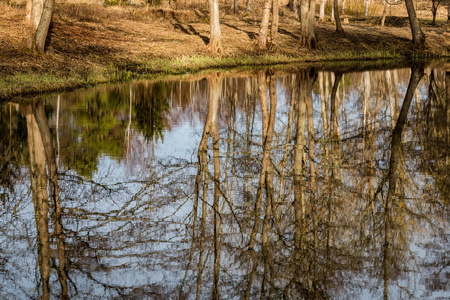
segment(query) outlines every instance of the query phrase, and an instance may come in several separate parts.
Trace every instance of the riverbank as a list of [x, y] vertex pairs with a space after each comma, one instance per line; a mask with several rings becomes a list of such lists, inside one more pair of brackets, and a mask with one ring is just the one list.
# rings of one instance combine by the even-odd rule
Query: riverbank
[[4, 11], [0, 24], [0, 100], [6, 100], [16, 96], [71, 89], [84, 86], [171, 74], [185, 74], [207, 69], [309, 62], [356, 60], [401, 60], [416, 57], [450, 57], [450, 33], [443, 20], [433, 27], [424, 19], [421, 24], [427, 38], [428, 49], [420, 53], [415, 52], [410, 41], [410, 31], [401, 18], [387, 18], [386, 27], [377, 26], [379, 18], [359, 19], [343, 16], [349, 20], [344, 25], [345, 35], [335, 34], [333, 22], [316, 22], [316, 31], [318, 38], [318, 49], [309, 51], [298, 47], [299, 23], [287, 8], [281, 8], [279, 32], [275, 46], [267, 51], [257, 50], [256, 43], [259, 23], [258, 14], [237, 16], [225, 13], [221, 15], [222, 42], [224, 47], [225, 55], [210, 55], [206, 48], [209, 38], [209, 22], [206, 11], [196, 10], [165, 10], [139, 6], [117, 7], [107, 7], [97, 4], [65, 4], [57, 3], [46, 54], [34, 55], [24, 49], [21, 42], [27, 36], [27, 29], [22, 25], [25, 15], [25, 7], [12, 7], [0, 2], [0, 10]]

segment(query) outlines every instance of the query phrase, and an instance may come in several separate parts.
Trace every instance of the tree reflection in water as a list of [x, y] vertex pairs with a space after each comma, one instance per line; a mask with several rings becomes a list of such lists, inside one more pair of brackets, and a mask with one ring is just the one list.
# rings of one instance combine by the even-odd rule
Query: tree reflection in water
[[18, 105], [9, 103], [1, 107], [1, 183], [0, 280], [5, 283], [0, 291], [2, 298], [139, 298], [172, 299], [238, 298], [301, 299], [442, 297], [449, 293], [448, 247], [450, 75], [442, 70], [418, 68], [347, 72], [343, 69], [330, 72], [314, 68], [295, 70], [291, 73], [264, 70], [233, 75], [211, 73], [203, 80], [147, 82], [82, 91]]

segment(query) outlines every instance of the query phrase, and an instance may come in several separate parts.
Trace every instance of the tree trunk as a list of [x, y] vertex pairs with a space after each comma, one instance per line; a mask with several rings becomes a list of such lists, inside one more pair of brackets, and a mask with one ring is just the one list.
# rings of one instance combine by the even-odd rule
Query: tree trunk
[[251, 0], [247, 0], [246, 2], [246, 6], [245, 13], [249, 13], [251, 10]]
[[294, 15], [294, 17], [298, 17], [298, 7], [299, 5], [298, 0], [290, 0], [289, 2], [289, 6], [292, 11]]
[[338, 8], [338, 0], [334, 0], [333, 2], [334, 8], [334, 13], [336, 24], [336, 32], [339, 33], [344, 33], [344, 31], [341, 24], [340, 19]]
[[425, 36], [421, 30], [415, 11], [413, 1], [411, 0], [405, 0], [405, 4], [407, 9], [409, 19], [412, 33], [412, 40], [415, 48], [420, 49], [424, 49], [425, 47]]
[[263, 14], [261, 22], [258, 40], [258, 44], [259, 48], [264, 49], [268, 48], [267, 47], [268, 33], [268, 29], [270, 17], [270, 12], [271, 0], [265, 0], [264, 3]]
[[238, 14], [239, 12], [239, 1], [237, 0], [231, 0], [231, 9], [234, 14]]
[[385, 21], [387, 10], [387, 2], [388, 1], [384, 0], [384, 5], [382, 14], [381, 23], [381, 27], [384, 27]]
[[213, 53], [219, 53], [223, 54], [223, 50], [221, 42], [221, 33], [219, 17], [219, 0], [209, 0], [210, 10], [210, 30], [211, 32], [210, 37], [210, 41], [208, 46], [209, 50]]
[[327, 0], [320, 0], [319, 18], [319, 21], [324, 21], [324, 13], [325, 7]]
[[447, 19], [448, 17], [447, 21], [447, 25], [449, 25], [450, 27], [450, 2], [447, 7]]
[[31, 21], [32, 11], [33, 1], [31, 0], [27, 0], [26, 5], [26, 11], [25, 24], [29, 26], [30, 24], [31, 26]]
[[[335, 22], [335, 18], [334, 7], [333, 3], [331, 3], [331, 9], [332, 9], [330, 17], [331, 22]], [[333, 1], [335, 0], [331, 0], [329, 1]]]
[[308, 48], [309, 49], [314, 49], [316, 46], [316, 39], [314, 27], [315, 4], [316, 4], [315, 0], [302, 0], [300, 10], [301, 35], [300, 40], [300, 45]]
[[430, 25], [434, 25], [432, 26], [436, 25], [436, 21], [437, 7], [435, 7], [435, 5], [434, 1], [433, 1], [431, 9], [432, 15], [432, 24]]
[[278, 30], [279, 16], [279, 0], [272, 0], [272, 17], [271, 32], [270, 43], [273, 44], [276, 38]]
[[52, 18], [54, 4], [54, 0], [37, 0], [33, 2], [32, 6], [31, 21], [30, 19], [31, 33], [27, 45], [33, 52], [43, 53], [48, 32]]

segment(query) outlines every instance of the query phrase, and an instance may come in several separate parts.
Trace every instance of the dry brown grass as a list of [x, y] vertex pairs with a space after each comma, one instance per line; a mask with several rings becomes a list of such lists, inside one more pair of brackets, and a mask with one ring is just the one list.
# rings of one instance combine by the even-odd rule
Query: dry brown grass
[[[270, 62], [307, 61], [329, 59], [340, 59], [411, 55], [413, 51], [408, 27], [387, 27], [383, 28], [369, 23], [375, 19], [350, 20], [350, 24], [344, 24], [346, 35], [336, 35], [333, 23], [316, 23], [319, 49], [311, 51], [298, 47], [299, 23], [286, 7], [281, 8], [280, 25], [275, 47], [270, 51], [261, 51], [256, 48], [256, 39], [259, 28], [259, 14], [234, 16], [230, 14], [222, 13], [221, 18], [222, 42], [225, 49], [225, 56], [210, 56], [206, 46], [209, 40], [209, 22], [204, 11], [178, 11], [168, 8], [139, 7], [135, 6], [121, 7], [106, 7], [96, 4], [57, 3], [47, 50], [44, 55], [33, 55], [21, 47], [21, 40], [27, 36], [27, 27], [22, 26], [25, 15], [24, 7], [12, 7], [0, 1], [0, 9], [3, 13], [0, 19], [0, 78], [19, 76], [24, 74], [49, 75], [59, 78], [75, 78], [79, 81], [95, 83], [110, 80], [118, 69], [139, 73], [150, 71], [178, 72], [192, 68], [196, 70], [206, 67], [231, 66], [252, 63], [262, 63], [269, 57]], [[426, 25], [422, 26], [426, 34], [429, 47], [427, 54], [450, 54], [450, 33], [445, 31], [443, 27], [432, 27]], [[191, 57], [198, 58], [194, 65], [188, 62]], [[172, 61], [176, 61], [180, 66], [172, 68]]]

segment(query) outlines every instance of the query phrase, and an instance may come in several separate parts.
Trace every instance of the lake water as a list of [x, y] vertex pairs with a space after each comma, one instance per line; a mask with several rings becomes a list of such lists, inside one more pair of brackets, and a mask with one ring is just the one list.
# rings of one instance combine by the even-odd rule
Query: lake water
[[7, 299], [211, 299], [450, 299], [449, 211], [450, 185], [450, 72], [437, 68], [416, 66], [411, 68], [375, 70], [338, 70], [292, 67], [289, 71], [275, 70], [218, 73], [166, 81], [139, 81], [128, 84], [100, 87], [6, 103], [0, 106], [0, 298]]

